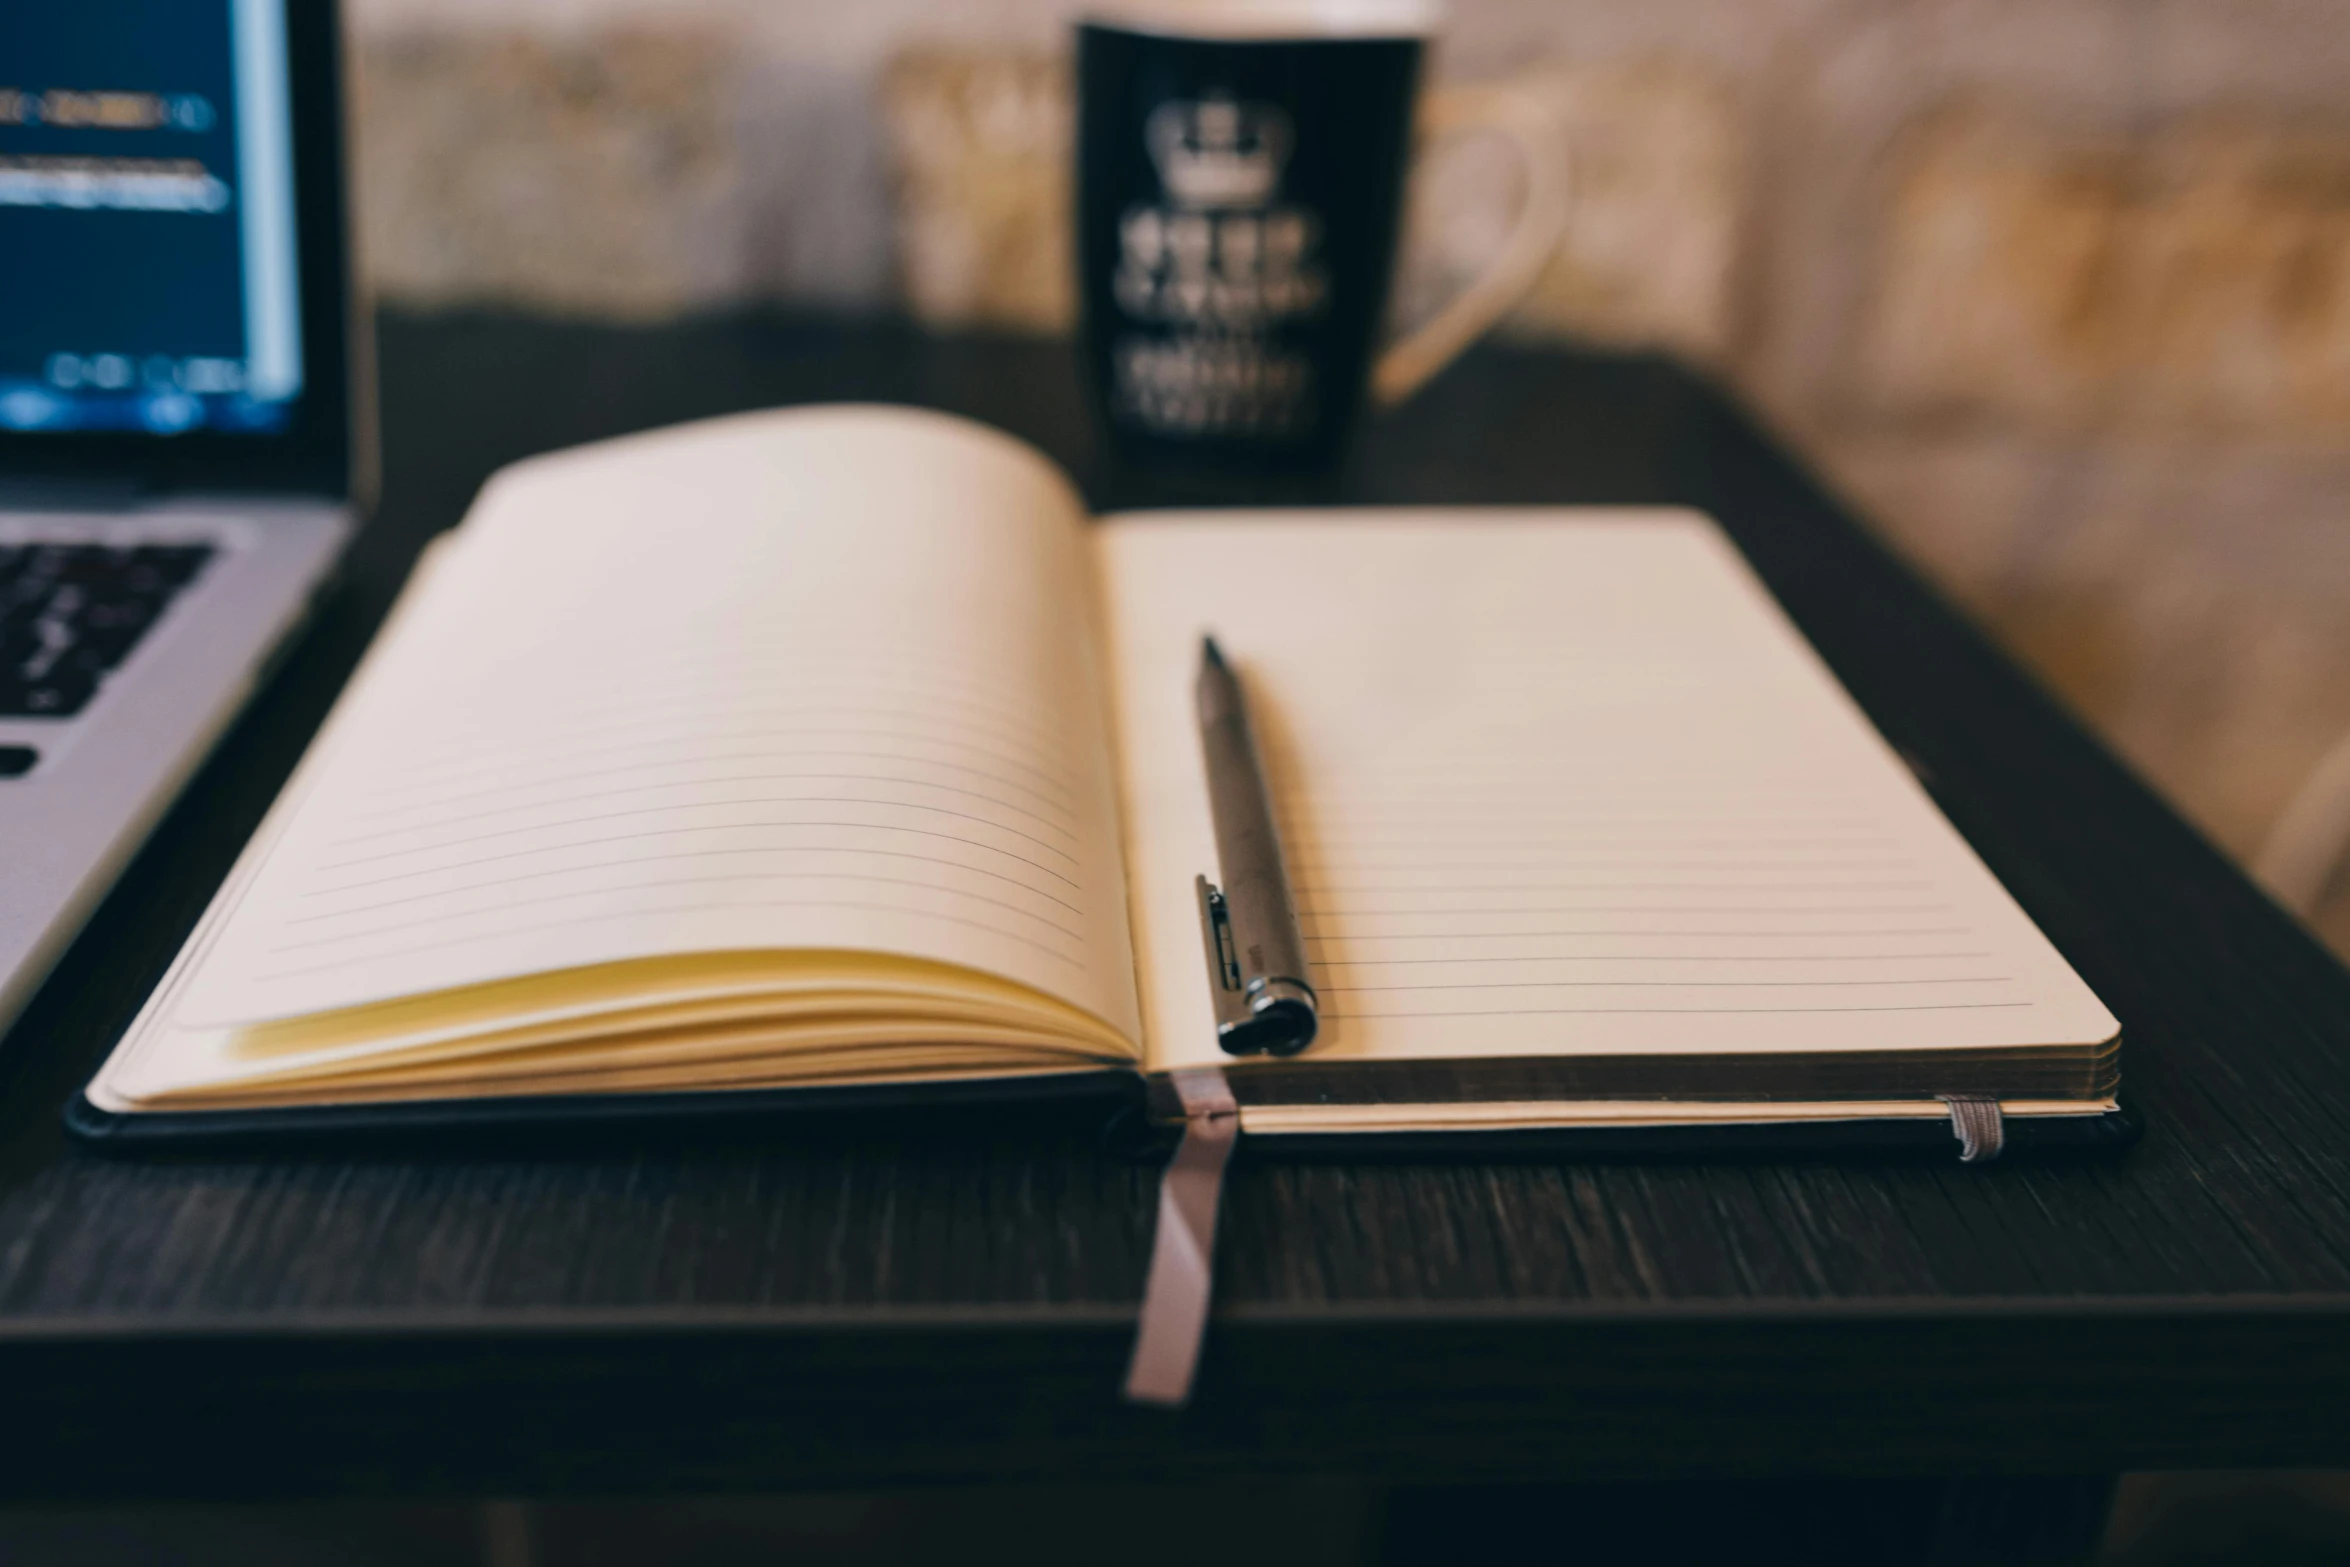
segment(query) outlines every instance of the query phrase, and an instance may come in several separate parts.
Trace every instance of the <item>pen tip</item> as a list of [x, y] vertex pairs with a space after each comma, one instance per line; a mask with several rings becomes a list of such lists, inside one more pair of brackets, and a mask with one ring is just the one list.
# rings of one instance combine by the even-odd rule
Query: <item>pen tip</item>
[[1201, 642], [1201, 661], [1204, 667], [1220, 670], [1226, 668], [1226, 662], [1213, 635], [1203, 635]]

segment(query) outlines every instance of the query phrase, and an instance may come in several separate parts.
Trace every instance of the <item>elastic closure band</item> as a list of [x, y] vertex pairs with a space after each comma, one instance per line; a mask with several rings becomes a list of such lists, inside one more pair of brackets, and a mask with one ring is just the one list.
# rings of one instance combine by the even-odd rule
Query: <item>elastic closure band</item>
[[1123, 1395], [1131, 1402], [1180, 1408], [1190, 1397], [1213, 1293], [1213, 1250], [1224, 1174], [1239, 1133], [1238, 1106], [1220, 1069], [1204, 1068], [1175, 1071], [1170, 1078], [1186, 1119], [1184, 1134], [1161, 1180], [1155, 1239]]

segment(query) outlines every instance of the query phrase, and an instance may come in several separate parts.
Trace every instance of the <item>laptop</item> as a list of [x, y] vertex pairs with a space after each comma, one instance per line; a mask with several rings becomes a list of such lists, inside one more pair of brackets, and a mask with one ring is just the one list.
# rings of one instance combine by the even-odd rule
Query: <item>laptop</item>
[[352, 531], [371, 465], [363, 353], [347, 266], [337, 25], [330, 0], [76, 0], [0, 8], [0, 477], [0, 1028], [14, 1016], [297, 624]]

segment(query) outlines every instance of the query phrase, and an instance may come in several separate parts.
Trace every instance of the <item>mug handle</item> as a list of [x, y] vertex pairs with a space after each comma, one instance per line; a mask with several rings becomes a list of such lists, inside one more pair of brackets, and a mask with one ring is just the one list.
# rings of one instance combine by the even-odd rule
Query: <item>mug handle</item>
[[1370, 383], [1371, 400], [1378, 408], [1392, 408], [1407, 400], [1518, 303], [1533, 286], [1552, 254], [1566, 222], [1569, 180], [1568, 158], [1556, 120], [1528, 92], [1507, 86], [1485, 85], [1440, 89], [1427, 99], [1423, 129], [1434, 136], [1484, 131], [1502, 134], [1515, 146], [1526, 176], [1524, 197], [1514, 230], [1483, 273], [1425, 322], [1384, 351], [1375, 364]]

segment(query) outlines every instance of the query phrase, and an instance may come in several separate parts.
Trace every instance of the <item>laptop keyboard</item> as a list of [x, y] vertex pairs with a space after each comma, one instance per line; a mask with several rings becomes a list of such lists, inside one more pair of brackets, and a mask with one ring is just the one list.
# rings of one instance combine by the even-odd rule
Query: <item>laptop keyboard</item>
[[208, 544], [0, 543], [0, 718], [66, 718], [82, 711], [108, 673], [120, 666], [180, 591], [193, 582], [217, 550]]

